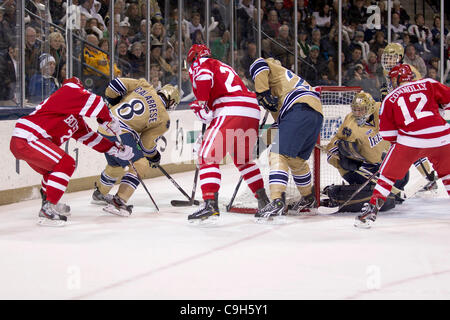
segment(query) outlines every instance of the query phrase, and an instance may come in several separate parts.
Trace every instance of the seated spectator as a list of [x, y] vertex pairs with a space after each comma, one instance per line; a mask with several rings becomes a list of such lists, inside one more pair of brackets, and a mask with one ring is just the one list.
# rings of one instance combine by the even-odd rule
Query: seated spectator
[[17, 80], [19, 60], [19, 53], [18, 46], [16, 42], [11, 42], [6, 53], [0, 53], [0, 84], [1, 82], [0, 91], [0, 106], [7, 106], [16, 107], [18, 100], [18, 85]]
[[249, 79], [251, 78], [249, 71], [249, 69], [252, 63], [256, 60], [257, 56], [257, 48], [255, 43], [253, 42], [248, 42], [246, 46], [247, 47], [244, 47], [245, 51], [244, 55], [240, 60], [239, 58], [240, 66], [245, 72], [245, 76]]
[[164, 84], [168, 83], [173, 79], [171, 79], [174, 75], [174, 71], [172, 68], [162, 56], [162, 50], [163, 44], [157, 40], [153, 40], [151, 44], [151, 53], [150, 59], [152, 63], [158, 64], [161, 69], [162, 72], [163, 70], [163, 82]]
[[369, 92], [376, 101], [380, 101], [380, 91], [376, 84], [376, 79], [371, 79], [365, 70], [364, 66], [361, 64], [356, 64], [353, 68], [349, 68], [347, 74], [347, 78], [344, 85], [351, 86], [361, 87], [365, 92]]
[[352, 23], [352, 22], [357, 24], [358, 25], [362, 25], [366, 23], [367, 21], [368, 16], [367, 9], [364, 5], [364, 0], [355, 0], [354, 5], [351, 6], [349, 10], [349, 22]]
[[156, 40], [162, 43], [164, 43], [165, 35], [165, 29], [162, 23], [157, 22], [152, 25], [151, 32], [151, 40]]
[[378, 52], [378, 49], [383, 48], [384, 50], [385, 46], [386, 48], [387, 42], [385, 39], [384, 33], [381, 31], [377, 31], [374, 38], [369, 43], [370, 47], [370, 51], [377, 52]]
[[236, 27], [237, 43], [240, 49], [242, 47], [249, 41], [253, 42], [256, 41], [253, 30], [252, 25], [256, 24], [254, 19], [257, 13], [256, 9], [253, 5], [251, 0], [243, 0], [238, 3], [236, 14]]
[[203, 32], [203, 27], [200, 22], [200, 18], [201, 19], [200, 13], [196, 12], [192, 14], [192, 17], [191, 22], [188, 22], [189, 33], [192, 39], [194, 33], [197, 31]]
[[66, 49], [65, 40], [61, 33], [59, 32], [52, 32], [49, 36], [49, 52], [53, 57], [55, 60], [56, 65], [54, 77], [57, 77], [63, 64], [67, 63], [66, 62]]
[[[187, 101], [187, 102], [191, 101], [195, 99], [195, 97], [193, 93], [192, 84], [190, 80], [189, 74], [189, 70], [186, 64], [182, 67], [181, 76], [181, 87], [182, 97], [181, 101]], [[175, 86], [179, 83], [174, 83]]]
[[203, 32], [200, 30], [196, 30], [191, 34], [191, 38], [192, 44], [205, 44], [205, 41], [203, 37]]
[[45, 99], [49, 96], [59, 88], [59, 84], [56, 79], [53, 75], [55, 71], [55, 59], [51, 55], [47, 53], [43, 53], [39, 58], [40, 66], [40, 72], [33, 75], [30, 80], [28, 87], [28, 101], [32, 103], [39, 103]]
[[61, 67], [58, 74], [57, 79], [59, 84], [62, 84], [64, 80], [68, 78], [67, 75], [66, 67], [66, 63], [64, 63]]
[[[91, 80], [86, 82], [87, 87], [91, 89], [95, 93], [101, 95], [103, 94], [106, 88], [110, 74], [110, 60], [106, 53], [98, 50], [99, 42], [98, 38], [93, 34], [89, 34], [87, 37], [87, 45], [85, 46], [83, 55], [85, 63], [92, 68], [84, 66], [84, 74], [86, 78]], [[120, 70], [115, 63], [113, 76], [116, 77], [122, 74]]]
[[[365, 41], [364, 40], [364, 32], [360, 31], [356, 31], [355, 34], [354, 38], [351, 43], [348, 49], [352, 52], [355, 47], [357, 47], [361, 48], [361, 55], [363, 60], [367, 61], [369, 51], [371, 51], [370, 46], [370, 44]], [[373, 51], [377, 53], [377, 50]]]
[[133, 37], [134, 36], [140, 31], [140, 27], [141, 21], [143, 18], [140, 11], [138, 4], [135, 2], [130, 2], [126, 10], [125, 15], [128, 17], [130, 25], [129, 36]]
[[127, 44], [124, 42], [119, 42], [117, 46], [117, 65], [119, 69], [121, 72], [122, 76], [127, 77], [131, 77], [131, 65], [129, 61], [128, 48]]
[[331, 10], [330, 5], [326, 4], [321, 7], [320, 7], [319, 11], [313, 13], [316, 19], [316, 23], [317, 27], [321, 30], [322, 34], [327, 34], [330, 32], [331, 26]]
[[98, 38], [102, 40], [104, 32], [100, 29], [98, 20], [95, 18], [88, 18], [86, 22], [86, 32], [87, 34], [91, 33], [95, 33]]
[[[431, 51], [433, 56], [438, 57], [436, 56], [440, 56], [440, 42], [441, 30], [440, 25], [441, 23], [440, 16], [436, 15], [434, 18], [433, 23], [433, 28], [431, 29], [432, 37]], [[444, 27], [444, 35], [447, 36], [448, 34], [448, 29]]]
[[408, 28], [408, 32], [411, 38], [411, 42], [415, 44], [416, 48], [419, 52], [430, 52], [429, 48], [430, 48], [432, 40], [432, 34], [429, 28], [425, 24], [425, 22], [423, 14], [416, 14], [415, 19], [415, 24], [411, 24]]
[[153, 24], [157, 22], [162, 22], [163, 18], [160, 7], [159, 8], [158, 0], [149, 0], [151, 1], [145, 0], [138, 0], [140, 11], [142, 16], [144, 16], [146, 12], [147, 4], [148, 3], [150, 3], [150, 7], [151, 17], [150, 19]]
[[276, 38], [278, 35], [281, 24], [279, 23], [277, 11], [273, 9], [269, 11], [267, 15], [267, 19], [264, 19], [262, 25], [262, 29], [266, 34], [272, 38]]
[[349, 59], [345, 59], [347, 60], [346, 68], [349, 69], [353, 68], [358, 64], [363, 64], [362, 55], [362, 50], [360, 46], [354, 46], [353, 50], [351, 51], [351, 55]]
[[7, 21], [4, 18], [4, 14], [5, 10], [1, 5], [0, 8], [0, 52], [6, 53], [8, 51], [8, 47], [10, 42], [10, 39], [11, 31]]
[[140, 26], [139, 30], [132, 39], [133, 44], [135, 42], [146, 41], [147, 21], [148, 20], [144, 19], [140, 22]]
[[145, 56], [141, 42], [136, 42], [131, 45], [131, 49], [129, 55], [129, 61], [131, 65], [131, 77], [137, 79], [143, 77], [145, 77], [145, 68], [146, 60]]
[[37, 40], [37, 34], [35, 28], [28, 26], [30, 27], [26, 27], [25, 34], [25, 71], [27, 83], [31, 77], [35, 74], [40, 72], [39, 63], [39, 58], [41, 51], [41, 44]]
[[394, 13], [398, 14], [398, 15], [400, 19], [399, 23], [406, 26], [409, 22], [410, 18], [406, 11], [402, 6], [401, 8], [401, 4], [399, 0], [395, 0], [393, 3], [393, 7], [391, 11], [391, 14], [395, 14]]
[[328, 70], [322, 70], [320, 73], [320, 77], [318, 81], [316, 83], [317, 86], [336, 86], [337, 84], [337, 82], [335, 80], [329, 79], [329, 74]]
[[300, 70], [300, 74], [302, 78], [303, 78], [312, 85], [315, 86], [319, 79], [319, 75], [321, 74], [322, 70], [326, 68], [326, 65], [323, 59], [320, 55], [320, 50], [318, 46], [312, 45], [310, 49], [309, 55], [307, 59], [302, 63]]
[[49, 1], [49, 7], [50, 13], [52, 17], [53, 23], [57, 24], [58, 25], [63, 25], [62, 19], [63, 19], [66, 13], [66, 9], [65, 2], [66, 1], [60, 0]]
[[291, 52], [294, 52], [293, 41], [289, 34], [289, 25], [281, 25], [279, 29], [278, 35], [279, 36], [275, 38], [277, 43], [271, 41], [271, 51], [272, 57], [280, 61], [285, 68], [290, 69], [294, 62], [294, 57]]
[[433, 67], [429, 67], [428, 70], [426, 77], [429, 78], [433, 79], [437, 81], [440, 81], [440, 78], [438, 74], [438, 70]]
[[129, 32], [130, 24], [128, 21], [128, 17], [125, 17], [124, 20], [119, 23], [118, 37], [119, 37], [118, 41], [120, 41], [125, 42], [129, 47], [131, 44], [131, 40], [130, 42], [131, 37], [129, 36]]
[[411, 44], [406, 47], [404, 59], [404, 63], [409, 64], [415, 67], [420, 73], [423, 78], [427, 73], [427, 70], [426, 65], [424, 61], [420, 56], [416, 54], [416, 50], [414, 45], [412, 44]]
[[[231, 36], [230, 31], [226, 30], [223, 33], [221, 37], [217, 37], [211, 41], [211, 45], [210, 46], [212, 57], [223, 62], [228, 63], [229, 63], [228, 59], [230, 51], [230, 42]], [[221, 31], [216, 31], [219, 32]]]
[[299, 56], [304, 59], [308, 57], [310, 48], [310, 45], [308, 41], [308, 33], [306, 30], [302, 30], [299, 34], [298, 38], [299, 52]]
[[290, 24], [291, 22], [291, 17], [290, 11], [286, 8], [284, 6], [284, 0], [275, 0], [274, 3], [274, 9], [277, 11], [278, 15], [278, 19], [282, 25], [283, 23]]
[[392, 14], [391, 34], [391, 40], [395, 42], [396, 41], [401, 40], [403, 33], [408, 30], [407, 29], [406, 26], [400, 23], [400, 18], [399, 14], [395, 13]]

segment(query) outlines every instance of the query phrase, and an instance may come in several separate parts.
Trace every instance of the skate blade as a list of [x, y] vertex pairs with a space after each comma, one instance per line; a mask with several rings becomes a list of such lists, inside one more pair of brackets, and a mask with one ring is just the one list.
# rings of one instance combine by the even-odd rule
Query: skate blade
[[214, 215], [215, 216], [211, 216], [205, 219], [194, 219], [188, 220], [188, 221], [190, 225], [201, 226], [211, 226], [219, 224], [220, 216]]
[[114, 206], [110, 204], [103, 208], [103, 211], [108, 212], [108, 213], [122, 217], [128, 217], [132, 214], [126, 210], [118, 209]]
[[287, 223], [287, 219], [285, 215], [281, 215], [283, 216], [274, 216], [266, 218], [262, 217], [255, 218], [255, 222], [259, 224], [276, 225], [286, 224]]
[[39, 218], [37, 224], [41, 226], [50, 227], [62, 227], [66, 225], [67, 223], [67, 221], [59, 220], [53, 220], [45, 218]]
[[318, 215], [318, 213], [317, 208], [311, 208], [309, 209], [304, 209], [301, 211], [300, 212], [296, 210], [289, 210], [287, 214], [287, 215], [292, 216], [314, 216]]
[[92, 204], [105, 206], [109, 204], [106, 201], [102, 200], [97, 200], [91, 199], [91, 202], [90, 203]]
[[356, 228], [365, 229], [370, 229], [374, 221], [370, 220], [367, 220], [364, 222], [358, 219], [356, 219], [354, 223], [354, 225]]

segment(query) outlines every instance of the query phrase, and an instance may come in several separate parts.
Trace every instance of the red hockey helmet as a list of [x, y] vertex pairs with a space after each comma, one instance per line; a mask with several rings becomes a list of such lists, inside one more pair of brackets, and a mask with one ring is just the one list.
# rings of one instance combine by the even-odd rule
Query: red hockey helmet
[[83, 85], [80, 79], [74, 76], [73, 77], [63, 80], [63, 85], [67, 83], [73, 83], [81, 87], [83, 87]]
[[408, 82], [413, 81], [414, 77], [413, 71], [412, 71], [411, 67], [407, 64], [400, 64], [398, 65], [393, 67], [389, 73], [390, 80], [395, 79], [397, 80], [397, 85], [399, 85], [403, 82]]
[[188, 63], [191, 63], [198, 58], [207, 56], [211, 56], [211, 52], [209, 48], [205, 45], [201, 44], [193, 44], [188, 53], [187, 60]]

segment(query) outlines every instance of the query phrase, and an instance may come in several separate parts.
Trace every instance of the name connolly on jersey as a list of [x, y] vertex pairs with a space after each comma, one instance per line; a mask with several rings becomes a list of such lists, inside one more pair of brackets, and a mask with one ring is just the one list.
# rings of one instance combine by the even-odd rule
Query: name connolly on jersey
[[409, 93], [413, 92], [422, 91], [426, 90], [426, 83], [418, 83], [416, 84], [412, 84], [399, 89], [399, 90], [395, 92], [389, 97], [389, 101], [393, 103], [395, 102], [398, 97], [402, 94], [406, 92]]

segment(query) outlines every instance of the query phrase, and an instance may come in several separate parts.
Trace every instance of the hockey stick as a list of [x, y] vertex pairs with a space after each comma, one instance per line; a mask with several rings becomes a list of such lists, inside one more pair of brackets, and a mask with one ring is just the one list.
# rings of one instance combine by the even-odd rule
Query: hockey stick
[[[128, 160], [129, 163], [131, 167], [132, 167], [136, 174], [136, 176], [150, 198], [158, 212], [159, 212], [159, 208], [154, 200], [146, 186], [141, 178], [138, 173], [132, 161], [130, 160]], [[115, 135], [121, 145], [122, 147], [123, 145], [122, 140], [119, 134], [115, 133]], [[107, 124], [107, 126], [112, 133], [113, 131], [109, 126]]]
[[[243, 176], [241, 175], [238, 182], [236, 186], [233, 194], [228, 205], [226, 207], [227, 212], [231, 212], [229, 211], [232, 210], [232, 206], [238, 191], [243, 180]], [[260, 126], [259, 125], [259, 130], [262, 130], [267, 120], [269, 113], [269, 112], [267, 109], [263, 119], [263, 120]], [[256, 146], [258, 149], [257, 148], [257, 153], [258, 155], [259, 145], [259, 136], [258, 138], [258, 142]]]
[[[191, 199], [190, 197], [179, 185], [170, 175], [162, 166], [158, 164], [158, 166], [157, 166], [160, 170], [174, 185], [180, 192], [190, 200]], [[195, 200], [194, 200], [193, 204], [198, 205], [199, 205], [199, 201]], [[172, 200], [175, 201], [177, 200]]]
[[[192, 195], [189, 201], [177, 200], [172, 200], [171, 203], [172, 206], [177, 206], [175, 207], [182, 206], [191, 206], [194, 204], [195, 198], [196, 188], [197, 190], [197, 184], [199, 172], [199, 167], [197, 164], [194, 177], [194, 181], [193, 186]], [[206, 129], [206, 124], [203, 124], [202, 127], [202, 139]]]

